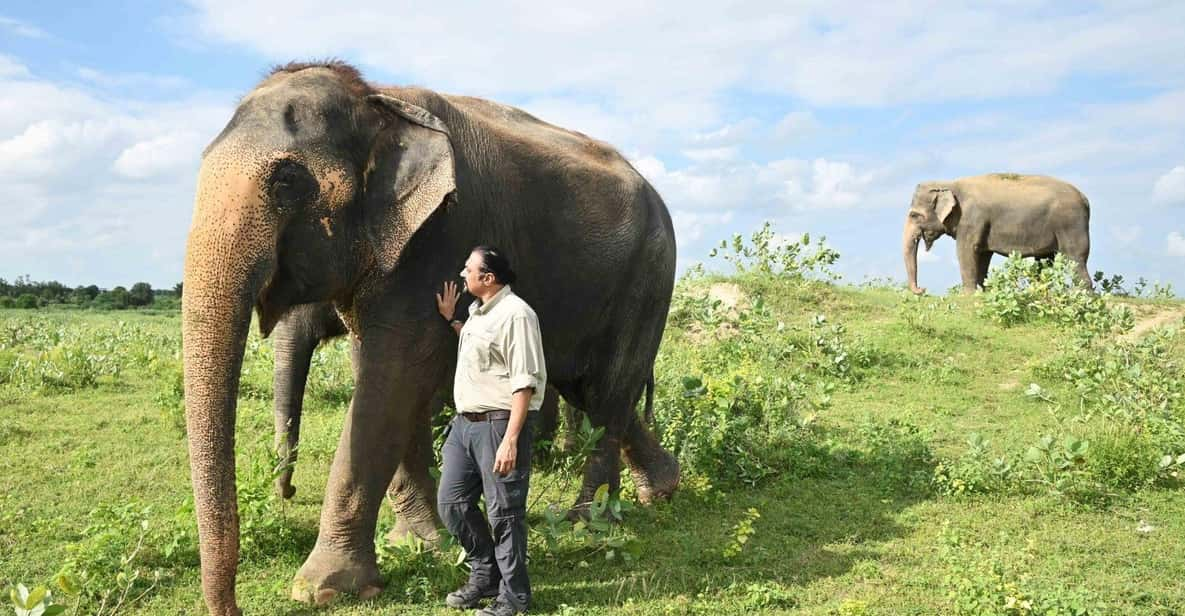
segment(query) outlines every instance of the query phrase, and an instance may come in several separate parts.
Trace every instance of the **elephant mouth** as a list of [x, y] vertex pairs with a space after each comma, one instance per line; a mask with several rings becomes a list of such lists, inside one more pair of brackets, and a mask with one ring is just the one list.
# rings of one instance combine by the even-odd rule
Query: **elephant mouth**
[[922, 237], [924, 244], [926, 252], [929, 252], [938, 236], [937, 234], [923, 233]]

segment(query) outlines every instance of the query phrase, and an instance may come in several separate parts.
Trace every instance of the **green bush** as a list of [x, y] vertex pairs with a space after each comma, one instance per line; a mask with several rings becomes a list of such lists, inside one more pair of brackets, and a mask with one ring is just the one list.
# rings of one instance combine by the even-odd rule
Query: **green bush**
[[29, 293], [23, 293], [15, 299], [14, 306], [19, 309], [35, 309], [39, 307], [39, 301], [37, 297]]
[[1073, 262], [1059, 254], [1048, 265], [1013, 253], [1002, 266], [992, 270], [984, 284], [982, 313], [1005, 327], [1036, 321], [1049, 321], [1088, 337], [1129, 330], [1134, 322], [1131, 312], [1122, 306], [1113, 309], [1107, 306], [1103, 295], [1094, 294], [1079, 283], [1075, 276]]
[[1128, 492], [1136, 491], [1152, 486], [1158, 479], [1160, 472], [1158, 465], [1164, 451], [1145, 434], [1120, 425], [1103, 428], [1090, 436], [1090, 454], [1086, 461], [1086, 471], [1089, 477], [1107, 489]]
[[953, 460], [943, 460], [936, 465], [933, 477], [935, 488], [941, 493], [954, 496], [969, 494], [1000, 493], [1010, 490], [1014, 484], [1013, 464], [1006, 456], [994, 457], [990, 451], [990, 442], [977, 433], [971, 433], [967, 440], [968, 449], [964, 454]]
[[709, 253], [709, 257], [720, 257], [732, 264], [738, 274], [755, 274], [775, 277], [781, 280], [799, 281], [815, 278], [834, 280], [839, 277], [829, 268], [840, 259], [840, 254], [826, 244], [826, 237], [821, 237], [813, 243], [808, 233], [795, 240], [778, 237], [770, 222], [765, 222], [760, 229], [753, 233], [747, 242], [740, 234], [736, 234], [729, 240], [724, 240]]

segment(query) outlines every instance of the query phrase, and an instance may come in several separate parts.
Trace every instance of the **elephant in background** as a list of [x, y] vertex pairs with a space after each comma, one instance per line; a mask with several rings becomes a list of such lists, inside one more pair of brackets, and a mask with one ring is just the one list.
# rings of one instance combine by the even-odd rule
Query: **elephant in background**
[[375, 525], [385, 492], [410, 447], [426, 441], [417, 434], [435, 393], [448, 385], [456, 358], [456, 339], [430, 299], [442, 281], [455, 277], [461, 260], [478, 244], [498, 244], [521, 272], [515, 291], [535, 309], [542, 328], [549, 378], [561, 395], [606, 431], [586, 465], [577, 505], [587, 504], [602, 483], [618, 489], [623, 452], [643, 503], [672, 494], [679, 482], [679, 465], [633, 411], [641, 395], [652, 404], [654, 365], [675, 281], [675, 237], [669, 213], [659, 194], [616, 150], [587, 136], [550, 125], [518, 109], [485, 100], [408, 87], [376, 87], [343, 62], [279, 66], [241, 99], [226, 127], [203, 152], [185, 261], [182, 327], [188, 445], [198, 531], [203, 592], [208, 609], [219, 616], [239, 614], [235, 591], [239, 550], [234, 437], [238, 384], [252, 310], [258, 314], [261, 333], [268, 336], [293, 305], [331, 301], [349, 327], [355, 388], [330, 471], [315, 546], [293, 580], [292, 597], [323, 604], [344, 591], [373, 597], [381, 587], [374, 546]]
[[1087, 264], [1090, 248], [1089, 225], [1090, 211], [1088, 199], [1073, 185], [1048, 176], [1008, 174], [988, 174], [949, 181], [920, 183], [916, 188], [904, 227], [904, 259], [910, 291], [920, 294], [926, 291], [917, 285], [917, 250], [919, 241], [924, 239], [927, 252], [938, 237], [947, 234], [956, 239], [958, 260], [964, 293], [972, 293], [985, 282], [992, 254], [1008, 255], [1017, 252], [1026, 257], [1047, 258], [1061, 253], [1075, 262], [1076, 275], [1087, 288], [1093, 287]]
[[[271, 333], [275, 349], [274, 384], [275, 448], [283, 468], [275, 481], [277, 493], [284, 499], [290, 499], [296, 492], [292, 482], [297, 457], [304, 395], [314, 351], [324, 341], [346, 335], [348, 331], [331, 302], [296, 305], [287, 312]], [[396, 524], [387, 538], [397, 542], [411, 533], [428, 542], [437, 541], [440, 522], [436, 513], [435, 492], [429, 470], [435, 463], [430, 425], [449, 397], [442, 389], [427, 408], [426, 416], [418, 422], [428, 425], [427, 432], [417, 425], [415, 434], [387, 491], [388, 498], [396, 517]], [[548, 386], [540, 412], [538, 441], [554, 439], [558, 420], [558, 392]], [[570, 426], [572, 419], [566, 415]]]

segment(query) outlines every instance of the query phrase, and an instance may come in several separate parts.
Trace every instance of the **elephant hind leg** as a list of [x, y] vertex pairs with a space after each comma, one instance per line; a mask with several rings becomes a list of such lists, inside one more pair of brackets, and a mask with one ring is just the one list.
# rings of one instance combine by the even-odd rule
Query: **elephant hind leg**
[[1059, 244], [1060, 252], [1075, 262], [1075, 271], [1080, 283], [1088, 289], [1093, 289], [1093, 282], [1087, 264], [1090, 251], [1089, 238], [1070, 237], [1066, 238], [1059, 237]]
[[398, 543], [413, 535], [426, 542], [434, 544], [440, 539], [439, 529], [442, 525], [437, 513], [435, 484], [428, 470], [436, 465], [431, 429], [432, 419], [443, 403], [441, 398], [436, 398], [426, 411], [418, 413], [410, 441], [405, 447], [403, 457], [387, 490], [389, 503], [396, 516], [396, 523], [386, 536], [389, 543]]
[[680, 477], [680, 467], [675, 457], [662, 448], [654, 433], [634, 416], [626, 435], [626, 445], [624, 450], [638, 494], [639, 501], [645, 504], [668, 499], [673, 495], [679, 483]]
[[621, 454], [623, 450], [638, 492], [638, 498], [645, 505], [668, 497], [673, 493], [679, 482], [679, 465], [675, 458], [661, 447], [653, 432], [639, 420], [635, 411], [636, 404], [642, 392], [643, 379], [634, 379], [635, 383], [622, 383], [623, 379], [616, 381], [616, 387], [607, 387], [609, 395], [602, 397], [591, 391], [584, 399], [589, 401], [588, 415], [594, 426], [605, 428], [605, 433], [586, 462], [582, 487], [572, 511], [572, 515], [585, 515], [597, 489], [606, 483], [612, 493], [620, 489]]

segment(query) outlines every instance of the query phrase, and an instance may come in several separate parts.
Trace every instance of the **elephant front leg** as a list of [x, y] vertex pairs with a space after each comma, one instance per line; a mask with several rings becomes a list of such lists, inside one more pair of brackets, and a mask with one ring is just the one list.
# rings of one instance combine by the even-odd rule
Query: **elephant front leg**
[[981, 268], [986, 274], [986, 266], [984, 254], [978, 250], [978, 246], [970, 240], [964, 240], [961, 235], [957, 242], [957, 255], [964, 294], [974, 294], [980, 283], [979, 279]]
[[275, 431], [275, 448], [282, 469], [275, 481], [277, 493], [284, 499], [291, 498], [296, 492], [292, 479], [296, 462], [304, 395], [312, 356], [320, 339], [311, 334], [295, 320], [282, 321], [273, 334], [275, 341], [275, 365], [273, 378]]
[[342, 593], [356, 593], [361, 599], [373, 596], [382, 590], [374, 546], [375, 528], [383, 497], [406, 447], [413, 417], [411, 410], [428, 404], [432, 391], [422, 383], [436, 383], [434, 376], [385, 358], [402, 345], [381, 339], [355, 342], [356, 389], [330, 472], [315, 547], [295, 577], [292, 590], [293, 599], [322, 605]]
[[977, 265], [976, 285], [980, 288], [985, 288], [985, 284], [993, 254], [992, 252], [987, 252], [980, 255]]
[[387, 491], [388, 498], [396, 518], [396, 523], [387, 536], [388, 543], [398, 543], [413, 535], [430, 544], [436, 544], [440, 538], [439, 529], [442, 525], [437, 513], [435, 484], [428, 471], [435, 465], [431, 427], [432, 419], [440, 405], [433, 404], [416, 419], [415, 431], [404, 452], [403, 458]]

